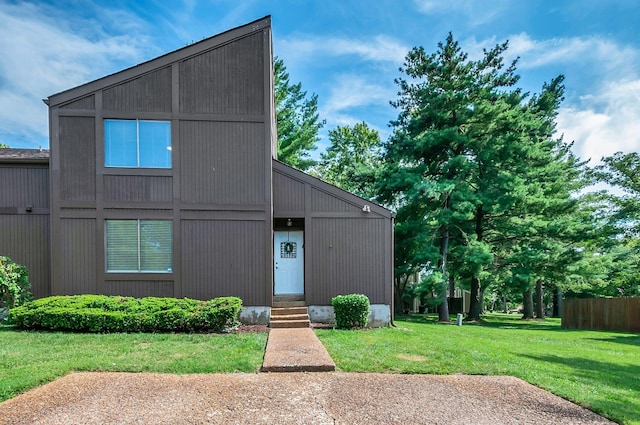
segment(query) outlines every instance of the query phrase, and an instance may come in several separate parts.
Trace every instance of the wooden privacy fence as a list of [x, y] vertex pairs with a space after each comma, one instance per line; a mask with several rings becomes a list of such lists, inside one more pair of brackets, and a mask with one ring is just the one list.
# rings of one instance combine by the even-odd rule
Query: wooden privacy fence
[[568, 299], [564, 301], [562, 320], [562, 328], [571, 329], [578, 329], [601, 330], [631, 332], [636, 332], [640, 333], [640, 298], [637, 297], [633, 298], [602, 298], [580, 299]]

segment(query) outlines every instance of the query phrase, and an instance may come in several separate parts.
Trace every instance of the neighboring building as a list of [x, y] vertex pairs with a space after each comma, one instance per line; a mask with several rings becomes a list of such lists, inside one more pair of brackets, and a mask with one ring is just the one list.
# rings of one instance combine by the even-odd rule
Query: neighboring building
[[[11, 234], [16, 219], [21, 227], [30, 227], [36, 216], [43, 218], [49, 213], [49, 191], [40, 202], [15, 195], [0, 199], [0, 254], [6, 253], [27, 264], [50, 265], [50, 280], [32, 273], [32, 279], [38, 279], [37, 295], [101, 293], [127, 296], [171, 296], [210, 299], [218, 296], [237, 296], [244, 300], [243, 321], [266, 322], [270, 308], [278, 296], [294, 295], [306, 301], [313, 321], [328, 317], [332, 296], [349, 293], [365, 293], [371, 300], [376, 324], [389, 323], [392, 303], [393, 217], [390, 211], [314, 178], [277, 161], [270, 17], [234, 29], [101, 79], [51, 96], [44, 101], [49, 105], [51, 157], [47, 174], [46, 159], [33, 166], [42, 172], [32, 188], [16, 176], [26, 172], [10, 167], [11, 162], [0, 151], [0, 172], [15, 173], [16, 188], [40, 191], [50, 177], [50, 238], [26, 237], [22, 246]], [[23, 255], [26, 238], [43, 245], [36, 262]], [[33, 212], [22, 211], [25, 203], [33, 206]]]

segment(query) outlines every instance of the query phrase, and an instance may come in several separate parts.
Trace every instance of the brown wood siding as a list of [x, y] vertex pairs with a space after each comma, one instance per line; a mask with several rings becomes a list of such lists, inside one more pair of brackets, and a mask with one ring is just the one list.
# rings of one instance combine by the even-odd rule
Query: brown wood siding
[[238, 114], [259, 115], [264, 113], [264, 80], [263, 37], [261, 31], [181, 62], [180, 67], [180, 113]]
[[386, 293], [386, 286], [391, 284], [386, 268], [385, 257], [388, 253], [389, 247], [385, 245], [386, 219], [313, 218], [308, 225], [313, 236], [310, 240], [305, 240], [305, 258], [311, 273], [306, 275], [310, 279], [306, 283], [305, 293], [308, 304], [330, 305], [332, 296], [354, 293], [361, 293], [368, 296], [372, 304], [390, 304], [391, 300]]
[[103, 109], [107, 111], [166, 112], [171, 112], [171, 68], [167, 67], [105, 90], [103, 91]]
[[158, 176], [138, 176], [116, 175], [106, 175], [103, 177], [104, 187], [104, 200], [111, 202], [171, 202], [173, 199], [173, 184], [172, 177]]
[[22, 209], [29, 205], [35, 208], [49, 208], [49, 172], [47, 167], [9, 166], [0, 168], [0, 180], [2, 187], [0, 191], [0, 208], [5, 207], [13, 207]]
[[96, 163], [95, 140], [95, 119], [91, 117], [59, 117], [59, 136], [60, 178], [60, 196], [62, 200], [73, 201], [86, 201], [95, 200]]
[[95, 95], [91, 95], [74, 101], [64, 105], [59, 108], [63, 109], [78, 109], [95, 110]]
[[256, 123], [213, 122], [199, 121], [182, 121], [180, 125], [181, 185], [181, 197], [183, 202], [201, 204], [264, 204], [265, 200], [264, 180], [265, 170], [264, 156], [267, 152], [268, 147], [264, 145], [264, 124]]
[[97, 270], [96, 257], [96, 219], [61, 219], [59, 223], [61, 237], [62, 281], [56, 287], [55, 295], [63, 294], [68, 295], [96, 293], [96, 274]]
[[220, 296], [239, 296], [245, 305], [266, 305], [265, 293], [262, 289], [265, 285], [264, 221], [225, 221], [183, 220], [182, 225], [182, 260], [183, 296], [191, 298], [206, 300]]
[[[356, 206], [343, 200], [329, 194], [321, 190], [313, 188], [312, 191], [312, 205], [311, 207], [313, 211], [322, 212], [357, 212], [361, 211], [362, 206]], [[359, 201], [364, 205], [368, 201]]]
[[134, 297], [139, 298], [152, 296], [157, 297], [174, 297], [174, 283], [171, 281], [105, 281], [104, 290], [104, 294], [109, 295], [114, 295]]
[[0, 255], [7, 255], [17, 263], [23, 265], [28, 269], [31, 286], [31, 291], [35, 298], [40, 298], [50, 295], [50, 259], [49, 230], [49, 214], [36, 215], [16, 214], [8, 215], [0, 214]]
[[285, 214], [292, 214], [296, 213], [302, 216], [304, 215], [305, 205], [305, 187], [304, 183], [281, 174], [277, 172], [273, 172], [273, 199], [274, 211]]

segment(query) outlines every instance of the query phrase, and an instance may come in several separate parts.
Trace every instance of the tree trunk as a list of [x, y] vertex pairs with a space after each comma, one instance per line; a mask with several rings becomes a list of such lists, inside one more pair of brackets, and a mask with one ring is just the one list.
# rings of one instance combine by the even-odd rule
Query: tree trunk
[[402, 310], [403, 300], [402, 300], [404, 293], [408, 280], [409, 276], [403, 276], [394, 279], [395, 285], [394, 284], [395, 295], [394, 299], [395, 303], [395, 310], [396, 314], [402, 314]]
[[439, 296], [441, 300], [438, 311], [439, 313], [439, 317], [438, 321], [447, 323], [450, 321], [449, 314], [449, 310], [446, 291], [447, 291], [448, 280], [447, 269], [447, 264], [449, 240], [449, 230], [447, 226], [443, 226], [441, 230], [440, 252], [441, 256], [440, 260], [441, 264], [442, 281], [440, 285]]
[[474, 276], [471, 280], [471, 285], [470, 302], [469, 313], [466, 320], [471, 321], [475, 321], [480, 320], [480, 316], [482, 309], [482, 294], [480, 281], [478, 277]]
[[562, 290], [556, 286], [554, 289], [553, 304], [553, 310], [552, 317], [557, 318], [563, 317], [562, 316]]
[[507, 302], [507, 298], [506, 294], [504, 295], [503, 296], [503, 313], [508, 313]]
[[542, 279], [538, 279], [536, 282], [536, 317], [539, 319], [544, 319], [545, 315], [545, 309], [542, 284]]
[[453, 298], [455, 293], [455, 280], [452, 274], [449, 274], [449, 298]]
[[529, 288], [524, 292], [523, 297], [523, 315], [522, 319], [533, 319], [533, 296], [531, 288]]

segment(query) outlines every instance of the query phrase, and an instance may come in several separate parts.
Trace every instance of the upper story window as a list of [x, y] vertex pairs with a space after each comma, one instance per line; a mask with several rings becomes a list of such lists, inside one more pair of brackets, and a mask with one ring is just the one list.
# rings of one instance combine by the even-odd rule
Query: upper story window
[[171, 168], [171, 121], [128, 120], [104, 119], [105, 167], [153, 168]]

